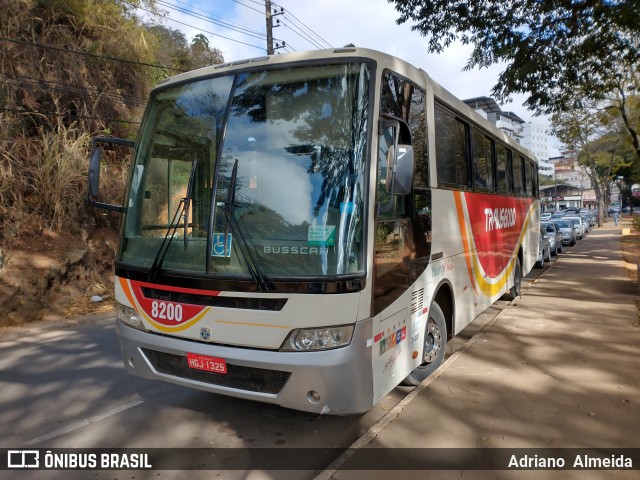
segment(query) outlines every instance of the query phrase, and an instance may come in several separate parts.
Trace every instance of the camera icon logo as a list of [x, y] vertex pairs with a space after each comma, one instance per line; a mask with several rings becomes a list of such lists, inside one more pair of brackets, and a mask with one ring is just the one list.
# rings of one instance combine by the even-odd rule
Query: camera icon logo
[[22, 469], [39, 468], [39, 456], [40, 452], [37, 450], [8, 450], [7, 466], [10, 468]]

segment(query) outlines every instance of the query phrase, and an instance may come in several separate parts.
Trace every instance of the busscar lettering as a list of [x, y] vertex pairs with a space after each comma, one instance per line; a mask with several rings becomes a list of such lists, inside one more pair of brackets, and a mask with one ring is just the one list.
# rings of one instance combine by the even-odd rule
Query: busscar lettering
[[516, 225], [516, 208], [497, 208], [495, 209], [485, 208], [484, 212], [485, 214], [485, 222], [486, 232], [508, 228], [512, 227]]
[[320, 253], [320, 248], [316, 247], [310, 247], [302, 246], [304, 247], [290, 246], [263, 246], [263, 254], [287, 254], [310, 255], [316, 255]]

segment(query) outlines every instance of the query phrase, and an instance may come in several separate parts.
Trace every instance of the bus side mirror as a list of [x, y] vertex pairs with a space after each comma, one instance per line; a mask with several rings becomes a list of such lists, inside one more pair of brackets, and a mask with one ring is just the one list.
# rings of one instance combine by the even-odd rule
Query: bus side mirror
[[100, 169], [100, 164], [102, 156], [102, 148], [99, 146], [95, 146], [91, 155], [89, 166], [88, 179], [89, 198], [92, 199], [99, 197]]
[[[383, 119], [380, 124], [380, 136], [392, 139], [388, 145], [387, 155], [386, 188], [388, 193], [392, 195], [405, 196], [411, 192], [413, 181], [414, 155], [412, 145], [399, 144], [400, 130], [401, 126], [399, 121], [395, 119]], [[385, 135], [385, 131], [391, 135]]]
[[395, 158], [394, 178], [392, 182], [392, 190], [390, 194], [402, 196], [408, 195], [411, 191], [413, 180], [414, 158], [414, 151], [412, 145], [398, 145], [396, 152]]
[[133, 148], [135, 147], [135, 142], [129, 140], [105, 137], [95, 137], [92, 142], [92, 150], [89, 164], [88, 179], [88, 190], [86, 200], [90, 205], [94, 207], [121, 213], [125, 211], [123, 206], [104, 203], [99, 201], [100, 185], [100, 170], [103, 153], [103, 149], [99, 144], [103, 143], [106, 144], [121, 145]]

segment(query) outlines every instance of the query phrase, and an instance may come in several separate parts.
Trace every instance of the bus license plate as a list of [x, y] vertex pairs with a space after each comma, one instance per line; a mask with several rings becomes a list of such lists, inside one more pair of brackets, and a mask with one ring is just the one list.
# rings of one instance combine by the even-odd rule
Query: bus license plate
[[223, 374], [227, 374], [227, 367], [225, 359], [217, 357], [213, 357], [199, 354], [187, 353], [187, 359], [189, 368], [201, 370], [216, 373]]

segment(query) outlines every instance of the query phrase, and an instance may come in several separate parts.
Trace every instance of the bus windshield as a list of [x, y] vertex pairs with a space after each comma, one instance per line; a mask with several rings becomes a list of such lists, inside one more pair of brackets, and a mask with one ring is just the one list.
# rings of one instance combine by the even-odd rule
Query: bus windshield
[[365, 62], [244, 72], [231, 76], [213, 77], [158, 90], [152, 96], [136, 153], [129, 188], [120, 257], [121, 263], [150, 269], [155, 264], [163, 269], [216, 276], [246, 278], [255, 267], [264, 275], [275, 277], [310, 277], [358, 274], [364, 271], [363, 228], [365, 158], [368, 138], [370, 71]]

